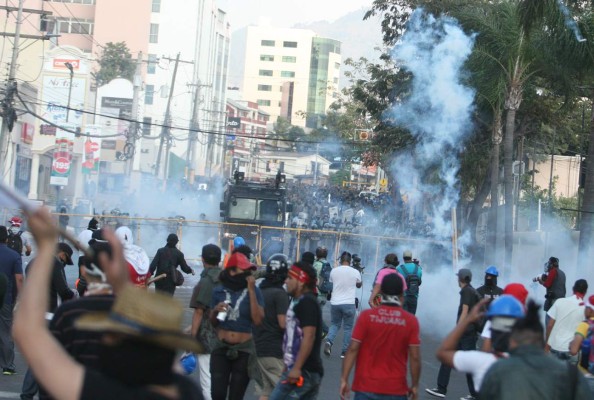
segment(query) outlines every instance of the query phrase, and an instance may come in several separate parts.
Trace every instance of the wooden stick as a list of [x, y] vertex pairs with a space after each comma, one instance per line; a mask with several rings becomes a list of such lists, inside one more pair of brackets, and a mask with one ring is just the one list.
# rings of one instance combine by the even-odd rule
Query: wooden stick
[[150, 284], [151, 284], [157, 281], [164, 279], [167, 275], [168, 274], [164, 273], [149, 279], [146, 283], [147, 288]]

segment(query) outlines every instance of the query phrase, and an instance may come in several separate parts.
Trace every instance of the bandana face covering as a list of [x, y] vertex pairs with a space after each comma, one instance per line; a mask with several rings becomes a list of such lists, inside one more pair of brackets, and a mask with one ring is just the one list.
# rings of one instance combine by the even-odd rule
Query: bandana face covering
[[305, 284], [309, 282], [310, 280], [309, 276], [300, 268], [294, 265], [290, 268], [290, 269], [288, 273], [289, 276], [296, 280]]

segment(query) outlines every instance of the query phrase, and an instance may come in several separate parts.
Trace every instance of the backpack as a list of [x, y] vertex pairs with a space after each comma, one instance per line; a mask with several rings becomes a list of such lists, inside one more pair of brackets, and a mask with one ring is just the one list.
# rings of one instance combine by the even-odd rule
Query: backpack
[[21, 237], [22, 233], [22, 231], [18, 231], [17, 233], [10, 231], [8, 236], [7, 243], [7, 247], [14, 250], [15, 251], [20, 255], [22, 255], [23, 247], [23, 241]]
[[318, 288], [321, 294], [327, 294], [332, 292], [333, 286], [332, 282], [330, 282], [330, 274], [332, 270], [332, 267], [330, 263], [326, 261], [322, 262], [322, 267], [320, 271], [319, 282]]
[[419, 292], [419, 287], [421, 283], [421, 279], [418, 275], [418, 265], [415, 264], [415, 267], [412, 273], [409, 273], [406, 267], [405, 267], [406, 264], [402, 266], [402, 270], [407, 286], [406, 295], [412, 295], [416, 296]]

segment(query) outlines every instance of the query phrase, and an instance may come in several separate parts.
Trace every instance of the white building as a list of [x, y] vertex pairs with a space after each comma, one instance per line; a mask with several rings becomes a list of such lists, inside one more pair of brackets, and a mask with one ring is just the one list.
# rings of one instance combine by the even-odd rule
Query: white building
[[[230, 31], [226, 13], [217, 7], [215, 0], [202, 0], [189, 2], [181, 0], [174, 0], [163, 2], [153, 2], [147, 71], [144, 89], [144, 122], [162, 124], [172, 83], [175, 60], [179, 52], [181, 61], [178, 66], [171, 104], [171, 125], [182, 129], [173, 129], [171, 133], [174, 139], [172, 150], [177, 155], [185, 158], [191, 165], [193, 157], [197, 175], [213, 175], [222, 172], [224, 159], [223, 154], [224, 138], [220, 133], [224, 132], [228, 60], [229, 54]], [[193, 117], [197, 119], [199, 129], [220, 134], [200, 133], [194, 143], [195, 147], [194, 157], [187, 153], [191, 141], [187, 140], [190, 135], [188, 131]], [[156, 159], [159, 143], [158, 139], [152, 144], [144, 140], [142, 151], [145, 159]], [[145, 134], [160, 135], [162, 128], [145, 125]], [[163, 163], [161, 161], [160, 176], [164, 174]], [[199, 99], [198, 107], [194, 107], [195, 98]], [[143, 171], [148, 165], [141, 165]]]
[[271, 122], [275, 122], [278, 116], [286, 117], [293, 125], [312, 128], [319, 127], [320, 116], [325, 114], [338, 90], [341, 61], [341, 42], [317, 36], [314, 31], [303, 29], [291, 29], [260, 26], [249, 26], [234, 33], [232, 44], [232, 58], [237, 61], [237, 69], [231, 71], [230, 83], [239, 85], [245, 100], [257, 102], [260, 107], [271, 115]]
[[248, 176], [255, 176], [262, 180], [266, 180], [266, 178], [274, 178], [279, 171], [286, 175], [287, 180], [296, 180], [307, 183], [313, 183], [324, 184], [328, 182], [330, 161], [318, 154], [312, 153], [304, 153], [276, 151], [274, 152], [264, 152], [254, 157], [252, 170], [248, 172]]

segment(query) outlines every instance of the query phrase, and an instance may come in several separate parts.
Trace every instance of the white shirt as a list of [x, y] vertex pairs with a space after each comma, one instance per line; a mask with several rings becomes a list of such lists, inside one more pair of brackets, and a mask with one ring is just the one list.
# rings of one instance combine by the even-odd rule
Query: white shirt
[[481, 337], [487, 339], [491, 339], [491, 321], [489, 320], [487, 320], [483, 329], [482, 334], [481, 332]]
[[[87, 249], [89, 246], [88, 242], [92, 239], [92, 237], [93, 231], [88, 229], [85, 230], [84, 230], [78, 235], [77, 239], [79, 243], [80, 243], [82, 248]], [[80, 251], [78, 255], [83, 256], [84, 252]]]
[[498, 359], [494, 354], [480, 351], [456, 351], [453, 360], [454, 368], [458, 371], [470, 374], [472, 375], [476, 392], [480, 391], [483, 379], [488, 370]]
[[554, 350], [564, 352], [569, 352], [569, 343], [573, 340], [577, 326], [584, 320], [584, 309], [585, 307], [583, 299], [578, 299], [575, 294], [569, 297], [558, 299], [547, 313], [549, 317], [554, 319], [555, 323], [549, 337], [548, 342], [549, 346]]
[[349, 266], [339, 266], [334, 268], [333, 268], [330, 274], [330, 280], [333, 284], [331, 299], [330, 301], [331, 305], [354, 305], [355, 303], [357, 284], [361, 282], [361, 274], [355, 269]]

